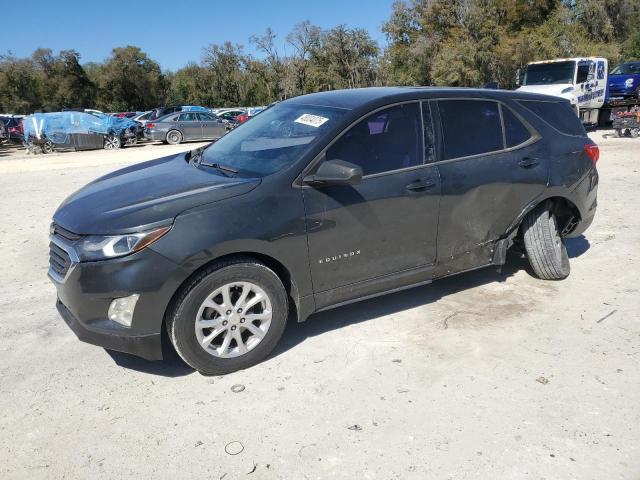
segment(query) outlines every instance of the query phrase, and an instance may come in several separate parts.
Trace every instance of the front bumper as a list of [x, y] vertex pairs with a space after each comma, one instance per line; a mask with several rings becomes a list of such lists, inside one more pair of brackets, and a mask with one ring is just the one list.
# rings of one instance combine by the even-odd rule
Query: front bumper
[[[60, 314], [80, 340], [109, 349], [129, 353], [151, 360], [162, 360], [162, 346], [161, 342], [164, 314], [174, 293], [188, 276], [188, 272], [178, 265], [154, 251], [150, 247], [131, 255], [104, 261], [72, 263], [67, 274], [62, 279], [50, 271], [49, 276], [57, 290], [57, 307]], [[108, 309], [113, 299], [128, 296], [135, 293], [140, 295], [134, 311], [131, 327], [126, 327], [108, 319]]]
[[102, 321], [103, 326], [95, 324], [89, 325], [83, 323], [75, 317], [67, 307], [58, 299], [56, 303], [57, 310], [70, 328], [81, 341], [102, 347], [109, 350], [113, 350], [132, 354], [150, 360], [162, 360], [162, 354], [161, 333], [143, 334], [132, 333], [123, 327], [118, 329], [114, 327], [114, 323], [107, 320]]

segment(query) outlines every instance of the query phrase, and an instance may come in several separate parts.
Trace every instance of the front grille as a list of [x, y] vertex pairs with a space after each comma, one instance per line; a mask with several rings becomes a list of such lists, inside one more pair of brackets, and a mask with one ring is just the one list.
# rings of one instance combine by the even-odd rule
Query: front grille
[[57, 274], [61, 277], [64, 278], [68, 271], [71, 265], [71, 260], [67, 252], [52, 242], [50, 242], [49, 264], [51, 269]]
[[71, 242], [75, 242], [81, 238], [81, 235], [76, 234], [65, 229], [54, 223], [51, 227], [51, 231], [52, 235], [59, 237]]
[[72, 261], [68, 252], [56, 243], [59, 243], [63, 245], [72, 244], [81, 238], [81, 235], [76, 234], [65, 229], [55, 224], [51, 224], [51, 234], [52, 240], [49, 245], [49, 264], [51, 272], [59, 277], [60, 281], [64, 279], [72, 265]]

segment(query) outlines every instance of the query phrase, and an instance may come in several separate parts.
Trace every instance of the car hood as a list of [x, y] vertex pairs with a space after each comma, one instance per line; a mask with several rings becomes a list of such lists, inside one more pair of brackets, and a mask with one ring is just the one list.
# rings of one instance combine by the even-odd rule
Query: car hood
[[177, 215], [184, 211], [197, 206], [214, 202], [249, 192], [260, 183], [260, 179], [250, 178], [225, 177], [217, 170], [207, 167], [196, 167], [185, 161], [185, 153], [146, 162], [122, 169], [95, 180], [67, 198], [60, 206], [54, 215], [53, 221], [65, 229], [78, 234], [119, 234], [137, 231], [172, 222]]
[[573, 85], [569, 83], [564, 84], [536, 85], [528, 85], [519, 87], [516, 91], [536, 93], [548, 95], [555, 96], [567, 99], [571, 99], [573, 95], [574, 90], [564, 93], [561, 92], [564, 90], [573, 87]]

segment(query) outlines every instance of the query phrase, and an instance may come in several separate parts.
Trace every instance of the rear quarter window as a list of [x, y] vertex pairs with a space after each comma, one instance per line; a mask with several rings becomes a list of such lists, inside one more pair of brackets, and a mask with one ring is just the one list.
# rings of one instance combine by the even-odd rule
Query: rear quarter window
[[533, 100], [518, 100], [519, 104], [531, 111], [548, 124], [558, 131], [566, 135], [581, 136], [586, 136], [586, 132], [580, 120], [568, 102], [541, 101]]
[[502, 106], [502, 112], [505, 135], [506, 147], [509, 148], [517, 146], [529, 140], [532, 135], [528, 129], [509, 108]]

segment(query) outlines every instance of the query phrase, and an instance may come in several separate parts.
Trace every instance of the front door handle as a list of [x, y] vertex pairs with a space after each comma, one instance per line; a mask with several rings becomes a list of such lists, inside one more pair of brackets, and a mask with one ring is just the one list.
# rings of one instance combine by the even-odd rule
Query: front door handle
[[419, 179], [406, 185], [406, 189], [411, 192], [424, 192], [429, 190], [436, 186], [436, 182], [430, 179]]
[[526, 169], [531, 168], [539, 164], [539, 160], [530, 157], [526, 157], [519, 161], [518, 164], [519, 166]]

